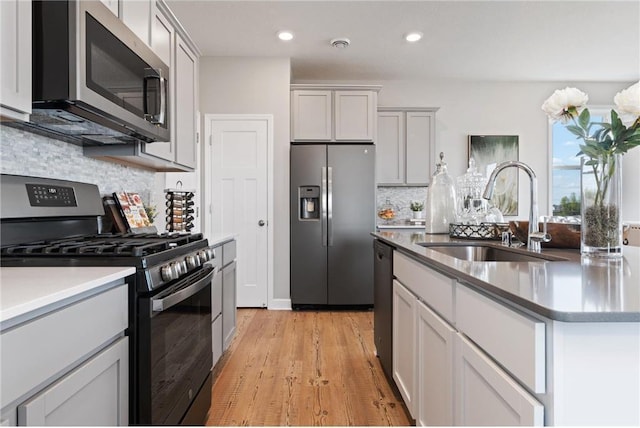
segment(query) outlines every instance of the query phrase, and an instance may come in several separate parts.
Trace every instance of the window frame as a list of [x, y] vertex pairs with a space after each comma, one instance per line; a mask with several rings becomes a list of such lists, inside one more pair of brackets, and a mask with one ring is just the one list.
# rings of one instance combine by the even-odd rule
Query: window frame
[[[547, 200], [548, 212], [553, 216], [553, 191], [554, 187], [553, 178], [555, 170], [581, 170], [581, 164], [575, 165], [566, 165], [554, 166], [553, 161], [554, 157], [553, 142], [553, 128], [555, 121], [551, 119], [548, 119], [547, 129], [548, 139], [548, 160]], [[611, 117], [611, 110], [615, 107], [612, 105], [597, 105], [595, 106], [588, 106], [591, 116], [602, 116], [605, 118], [605, 122], [609, 122]], [[581, 195], [579, 194], [576, 196], [581, 200]]]

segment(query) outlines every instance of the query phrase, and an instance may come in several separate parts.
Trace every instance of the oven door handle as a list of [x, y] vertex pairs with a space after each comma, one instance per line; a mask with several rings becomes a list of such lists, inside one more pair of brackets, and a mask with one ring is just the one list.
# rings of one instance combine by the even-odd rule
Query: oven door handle
[[151, 300], [153, 312], [161, 312], [181, 302], [197, 293], [208, 286], [210, 284], [213, 277], [218, 271], [218, 267], [212, 267], [207, 275], [193, 284], [165, 297]]

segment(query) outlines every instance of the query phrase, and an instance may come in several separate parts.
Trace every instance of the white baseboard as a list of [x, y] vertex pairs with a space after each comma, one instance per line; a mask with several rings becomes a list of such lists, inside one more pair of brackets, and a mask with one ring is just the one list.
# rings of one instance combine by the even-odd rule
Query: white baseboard
[[291, 310], [292, 308], [290, 299], [273, 299], [269, 302], [268, 309], [271, 310]]

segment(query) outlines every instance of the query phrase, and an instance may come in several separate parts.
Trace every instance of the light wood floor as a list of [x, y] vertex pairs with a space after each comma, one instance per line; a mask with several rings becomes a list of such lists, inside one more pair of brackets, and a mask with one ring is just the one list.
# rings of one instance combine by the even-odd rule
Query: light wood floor
[[214, 371], [213, 399], [208, 425], [224, 426], [229, 425], [313, 426], [317, 425], [362, 426], [409, 425], [410, 422], [400, 401], [394, 394], [383, 373], [375, 353], [373, 341], [373, 313], [369, 311], [339, 312], [319, 311], [269, 311], [265, 309], [242, 309], [238, 311], [236, 337]]

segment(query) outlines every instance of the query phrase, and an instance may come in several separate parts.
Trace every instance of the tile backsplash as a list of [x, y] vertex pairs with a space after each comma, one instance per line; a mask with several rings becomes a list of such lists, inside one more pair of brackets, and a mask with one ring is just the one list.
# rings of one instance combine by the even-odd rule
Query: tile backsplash
[[[377, 187], [376, 210], [378, 211], [385, 204], [387, 199], [389, 199], [390, 203], [395, 207], [397, 215], [396, 216], [396, 220], [405, 220], [412, 217], [412, 212], [410, 208], [410, 203], [415, 200], [418, 201], [426, 202], [427, 192], [428, 187]], [[378, 219], [378, 223], [382, 223], [382, 220]]]
[[102, 195], [110, 194], [116, 191], [125, 190], [139, 193], [142, 197], [144, 202], [148, 204], [153, 197], [156, 173], [91, 158], [83, 156], [82, 147], [22, 130], [6, 126], [0, 125], [0, 172], [7, 174], [12, 174], [60, 179], [90, 183], [97, 185]]

